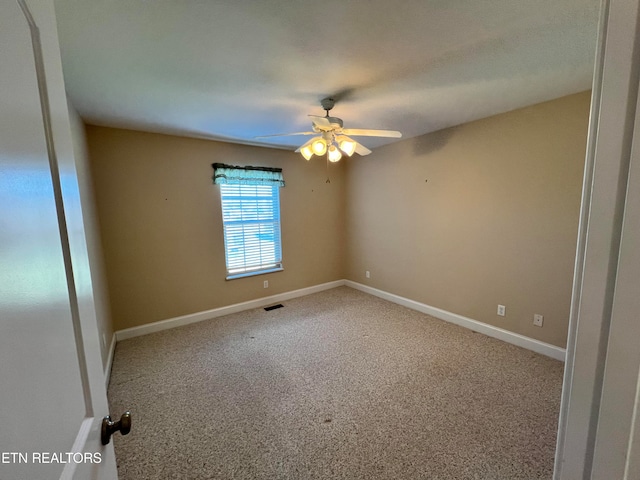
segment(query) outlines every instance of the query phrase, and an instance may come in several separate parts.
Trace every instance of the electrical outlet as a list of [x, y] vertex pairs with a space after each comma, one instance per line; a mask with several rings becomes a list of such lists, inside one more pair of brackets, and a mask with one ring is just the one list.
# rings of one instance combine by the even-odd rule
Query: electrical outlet
[[534, 314], [533, 323], [535, 326], [542, 327], [544, 318], [543, 315], [538, 314]]
[[263, 285], [265, 289], [268, 288], [269, 284], [268, 280], [265, 280], [263, 283]]
[[370, 278], [370, 271], [366, 271], [365, 274], [366, 278]]
[[498, 305], [497, 310], [497, 315], [501, 316], [505, 316], [506, 314], [506, 307], [503, 305]]

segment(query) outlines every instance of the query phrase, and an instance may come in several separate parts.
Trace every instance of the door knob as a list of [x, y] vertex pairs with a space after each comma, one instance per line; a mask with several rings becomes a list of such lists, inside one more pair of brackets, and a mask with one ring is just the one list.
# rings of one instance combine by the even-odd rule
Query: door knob
[[111, 435], [119, 430], [122, 435], [127, 435], [131, 429], [131, 413], [128, 411], [121, 416], [120, 420], [115, 422], [111, 420], [111, 417], [107, 415], [103, 418], [101, 432], [101, 441], [103, 445], [107, 445], [110, 441]]

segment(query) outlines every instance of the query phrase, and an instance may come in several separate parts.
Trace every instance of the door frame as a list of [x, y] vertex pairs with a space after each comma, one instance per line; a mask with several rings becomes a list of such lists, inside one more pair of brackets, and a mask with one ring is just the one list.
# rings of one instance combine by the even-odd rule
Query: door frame
[[[640, 189], [638, 178], [629, 179], [629, 167], [632, 156], [640, 64], [637, 46], [639, 38], [638, 16], [640, 0], [602, 0], [598, 44], [594, 76], [576, 260], [575, 266], [566, 361], [556, 451], [554, 480], [584, 479], [607, 472], [607, 478], [627, 478], [608, 474], [620, 471], [620, 452], [612, 448], [602, 448], [605, 433], [612, 424], [612, 417], [602, 414], [602, 399], [609, 395], [636, 395], [636, 383], [625, 386], [605, 382], [605, 370], [623, 371], [624, 363], [611, 364], [611, 334], [613, 326], [616, 291], [626, 279], [620, 278], [619, 266], [628, 253], [621, 255], [624, 214], [628, 213], [627, 190]], [[632, 417], [624, 419], [631, 424]]]

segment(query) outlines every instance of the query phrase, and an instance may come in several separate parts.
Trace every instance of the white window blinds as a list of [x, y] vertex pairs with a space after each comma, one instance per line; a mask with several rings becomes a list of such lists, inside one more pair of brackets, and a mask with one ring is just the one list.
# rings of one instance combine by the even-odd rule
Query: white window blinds
[[221, 183], [220, 188], [224, 235], [227, 275], [227, 279], [282, 270], [282, 255], [280, 221], [280, 208], [279, 195], [280, 181], [263, 182], [267, 184], [251, 184], [244, 171], [241, 183]]

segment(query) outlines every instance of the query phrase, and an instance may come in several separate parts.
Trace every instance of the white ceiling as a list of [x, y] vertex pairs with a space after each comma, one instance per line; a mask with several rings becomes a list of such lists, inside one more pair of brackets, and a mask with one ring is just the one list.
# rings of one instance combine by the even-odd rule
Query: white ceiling
[[[309, 114], [324, 115], [319, 100], [333, 95], [339, 101], [330, 114], [344, 119], [345, 128], [399, 129], [408, 138], [591, 88], [600, 0], [274, 0], [199, 1], [193, 0], [55, 0], [65, 79], [71, 101], [87, 123], [295, 149], [306, 140], [299, 136], [257, 141], [254, 136], [310, 130]], [[359, 138], [365, 146], [375, 147], [397, 139]]]

